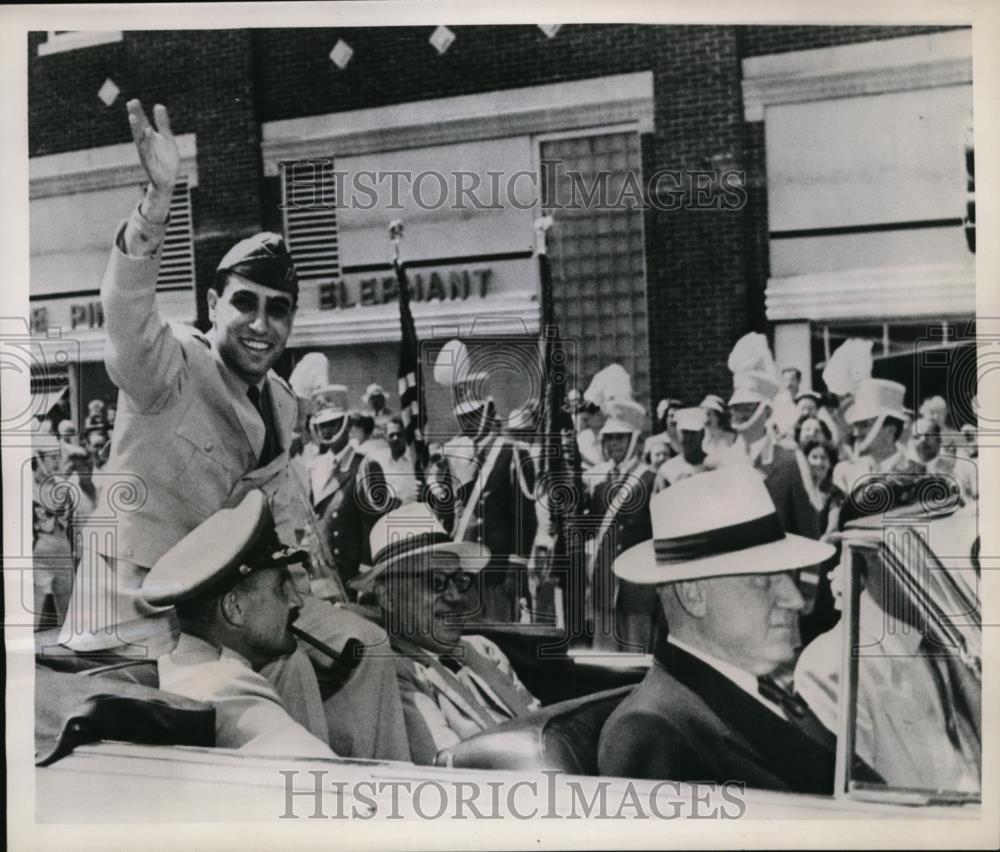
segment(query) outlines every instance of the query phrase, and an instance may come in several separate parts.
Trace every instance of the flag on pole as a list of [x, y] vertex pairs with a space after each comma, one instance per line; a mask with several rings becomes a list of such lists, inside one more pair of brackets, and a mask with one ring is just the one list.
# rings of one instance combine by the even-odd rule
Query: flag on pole
[[401, 417], [403, 421], [408, 442], [414, 449], [416, 455], [417, 473], [421, 481], [428, 459], [428, 451], [424, 435], [426, 419], [419, 345], [411, 309], [408, 279], [400, 254], [403, 226], [401, 220], [394, 220], [390, 225], [390, 237], [394, 246], [393, 264], [398, 283], [401, 339], [398, 373], [398, 389]]

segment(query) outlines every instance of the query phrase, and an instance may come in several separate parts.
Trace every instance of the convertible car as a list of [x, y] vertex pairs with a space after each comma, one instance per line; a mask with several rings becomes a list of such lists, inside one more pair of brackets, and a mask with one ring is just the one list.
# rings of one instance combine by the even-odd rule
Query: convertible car
[[[346, 786], [337, 806], [360, 818], [419, 807], [412, 794], [423, 783], [484, 785], [528, 780], [550, 785], [558, 770], [559, 784], [552, 788], [549, 806], [566, 815], [597, 795], [613, 797], [628, 789], [652, 800], [665, 813], [690, 794], [689, 785], [597, 777], [596, 750], [602, 724], [652, 664], [648, 656], [567, 650], [564, 635], [552, 628], [515, 625], [490, 635], [505, 649], [521, 679], [543, 702], [543, 709], [440, 752], [434, 766], [351, 760], [324, 761], [254, 756], [214, 747], [212, 708], [167, 696], [155, 689], [155, 667], [118, 663], [69, 672], [65, 662], [39, 656], [35, 675], [63, 697], [59, 718], [46, 718], [46, 707], [36, 707], [36, 814], [39, 822], [149, 821], [180, 813], [193, 822], [277, 818], [291, 802], [312, 813], [308, 799], [318, 771]], [[976, 506], [891, 507], [852, 522], [840, 537], [841, 553], [837, 575], [840, 602], [838, 689], [832, 708], [838, 743], [834, 794], [830, 798], [748, 790], [740, 794], [748, 817], [818, 818], [895, 816], [976, 819], [979, 815], [981, 640]], [[855, 751], [871, 760], [871, 731], [858, 725], [865, 712], [866, 631], [860, 617], [866, 594], [892, 615], [892, 623], [919, 636], [921, 653], [934, 659], [942, 704], [961, 714], [976, 749], [977, 777], [962, 785], [935, 776], [935, 766], [923, 766], [918, 785], [904, 778], [876, 785], [859, 781], [850, 775]], [[73, 707], [73, 694], [84, 678], [91, 705]], [[99, 713], [93, 708], [94, 677], [106, 688]], [[903, 679], [912, 660], [898, 660]]]

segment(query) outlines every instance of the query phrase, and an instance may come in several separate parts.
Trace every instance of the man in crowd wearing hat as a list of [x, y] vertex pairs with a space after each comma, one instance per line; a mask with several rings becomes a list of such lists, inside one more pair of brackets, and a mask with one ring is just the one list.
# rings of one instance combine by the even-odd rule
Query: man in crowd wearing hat
[[818, 413], [822, 399], [822, 395], [814, 391], [808, 390], [799, 392], [795, 399], [797, 418], [805, 416], [814, 416]]
[[340, 577], [346, 584], [357, 574], [361, 563], [369, 561], [368, 536], [377, 518], [392, 507], [392, 499], [387, 490], [382, 468], [377, 461], [368, 457], [350, 442], [350, 413], [347, 409], [348, 389], [343, 385], [329, 385], [318, 392], [314, 398], [315, 411], [310, 422], [319, 451], [311, 461], [309, 471], [311, 497], [329, 552]]
[[444, 453], [455, 499], [454, 526], [451, 532], [456, 541], [480, 544], [492, 555], [483, 575], [481, 602], [483, 618], [487, 621], [503, 623], [520, 620], [519, 602], [527, 592], [527, 568], [538, 529], [534, 493], [523, 473], [532, 466], [529, 450], [502, 431], [492, 399], [483, 392], [489, 375], [486, 371], [473, 369], [470, 354], [462, 342], [456, 339], [447, 343], [437, 357], [434, 372], [435, 380], [452, 390], [455, 419], [460, 433], [445, 444]]
[[377, 599], [393, 647], [412, 761], [430, 765], [438, 751], [501, 723], [536, 710], [540, 704], [521, 684], [501, 650], [484, 636], [462, 636], [462, 627], [476, 611], [482, 569], [490, 562], [490, 551], [477, 543], [452, 541], [426, 503], [411, 503], [381, 517], [371, 533], [372, 566], [353, 582], [362, 591], [372, 591]]
[[719, 457], [719, 465], [750, 464], [764, 476], [781, 454], [775, 431], [771, 425], [774, 401], [779, 389], [772, 358], [765, 336], [750, 332], [739, 340], [730, 354], [728, 363], [733, 375], [733, 393], [729, 401], [732, 428], [736, 431], [737, 437], [730, 449]]
[[684, 479], [707, 470], [706, 463], [707, 456], [703, 449], [705, 434], [705, 412], [700, 408], [686, 408], [676, 411], [676, 422], [681, 441], [681, 453], [666, 461], [658, 468], [656, 476], [656, 490], [658, 491]]
[[366, 390], [362, 400], [368, 408], [364, 413], [373, 418], [374, 422], [373, 436], [383, 440], [388, 424], [393, 412], [387, 407], [385, 390], [378, 384], [370, 383]]
[[[156, 283], [172, 193], [179, 173], [180, 157], [165, 107], [154, 107], [155, 130], [138, 100], [127, 105], [134, 142], [149, 181], [144, 198], [117, 232], [101, 290], [106, 329], [105, 362], [119, 393], [109, 470], [134, 492], [134, 500], [117, 515], [116, 536], [96, 535], [103, 553], [86, 550], [79, 566], [70, 609], [59, 642], [77, 652], [110, 651], [157, 655], [174, 647], [176, 620], [172, 607], [151, 605], [140, 593], [143, 578], [160, 557], [210, 516], [257, 486], [266, 491], [279, 538], [294, 543], [287, 451], [297, 418], [297, 400], [288, 385], [271, 369], [285, 350], [297, 305], [298, 279], [292, 260], [279, 235], [262, 233], [237, 243], [221, 260], [207, 300], [213, 329], [206, 336], [184, 325], [168, 325], [156, 307]], [[329, 714], [348, 718], [364, 705], [370, 723], [353, 739], [353, 757], [395, 757], [398, 695], [389, 667], [374, 656], [363, 661], [351, 683], [325, 704]], [[384, 633], [359, 616], [312, 597], [307, 602], [311, 631], [338, 652], [350, 637], [372, 644], [385, 641]], [[324, 705], [316, 706], [301, 690], [313, 672], [306, 654], [298, 651], [270, 665], [269, 677], [296, 720], [321, 726]]]
[[902, 435], [906, 418], [904, 411], [905, 386], [896, 382], [881, 379], [870, 378], [861, 380], [854, 390], [852, 403], [845, 413], [845, 418], [855, 433], [855, 458], [838, 463], [833, 473], [833, 482], [848, 496], [873, 473], [913, 472], [913, 467], [902, 450], [897, 445]]
[[629, 650], [642, 652], [651, 645], [657, 613], [656, 597], [652, 590], [626, 581], [616, 581], [612, 574], [612, 563], [623, 551], [650, 537], [649, 502], [654, 490], [656, 473], [642, 462], [638, 449], [638, 440], [644, 424], [646, 409], [630, 398], [605, 400], [604, 410], [606, 418], [600, 434], [605, 461], [583, 475], [588, 491], [589, 513], [600, 522], [588, 563], [594, 626], [593, 647], [602, 650]]
[[[302, 559], [305, 552], [280, 547], [262, 491], [251, 491], [236, 508], [219, 510], [162, 555], [143, 580], [142, 595], [153, 606], [174, 606], [181, 631], [176, 647], [157, 661], [160, 689], [213, 704], [216, 711], [216, 746], [258, 753], [328, 758], [336, 756], [325, 740], [321, 740], [291, 717], [271, 683], [260, 672], [266, 665], [296, 650], [296, 639], [289, 630], [304, 602], [293, 582], [288, 566]], [[318, 698], [319, 686], [312, 684]]]
[[803, 601], [792, 574], [796, 569], [823, 561], [834, 552], [831, 546], [784, 533], [761, 477], [745, 466], [735, 466], [689, 478], [655, 496], [651, 504], [653, 538], [623, 553], [614, 564], [617, 576], [656, 589], [670, 634], [657, 645], [654, 664], [640, 685], [614, 712], [601, 732], [598, 761], [601, 775], [681, 781], [743, 782], [749, 787], [828, 795], [833, 788], [835, 741], [799, 699], [781, 688], [768, 676], [794, 660], [793, 626]]

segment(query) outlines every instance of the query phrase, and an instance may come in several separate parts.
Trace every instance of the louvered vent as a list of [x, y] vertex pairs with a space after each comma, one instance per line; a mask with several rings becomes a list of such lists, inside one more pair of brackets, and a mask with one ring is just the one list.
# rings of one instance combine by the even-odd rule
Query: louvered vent
[[336, 186], [333, 173], [333, 161], [327, 160], [282, 164], [282, 195], [286, 241], [301, 280], [332, 280], [338, 278], [340, 272], [336, 212]]
[[195, 275], [190, 188], [186, 179], [182, 177], [175, 186], [171, 202], [169, 223], [166, 234], [157, 284], [158, 288], [176, 289], [182, 287], [194, 287]]

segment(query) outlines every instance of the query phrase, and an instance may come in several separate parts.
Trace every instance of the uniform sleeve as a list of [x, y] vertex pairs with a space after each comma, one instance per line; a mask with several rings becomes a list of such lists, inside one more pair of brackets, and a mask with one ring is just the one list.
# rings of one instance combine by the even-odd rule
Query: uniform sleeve
[[110, 378], [135, 404], [141, 412], [151, 412], [168, 404], [172, 391], [180, 380], [184, 358], [182, 348], [156, 306], [156, 283], [160, 260], [159, 252], [151, 257], [132, 257], [124, 253], [118, 245], [125, 227], [124, 223], [119, 229], [101, 287], [101, 299], [107, 335], [105, 346], [105, 362]]
[[308, 757], [332, 758], [336, 756], [326, 743], [321, 742], [288, 714], [275, 690], [265, 678], [238, 661], [223, 658], [215, 662], [201, 664], [187, 669], [180, 668], [164, 681], [164, 670], [161, 666], [161, 688], [171, 692], [211, 703], [216, 708], [216, 741], [218, 746], [260, 754], [289, 755]]

